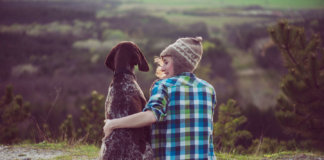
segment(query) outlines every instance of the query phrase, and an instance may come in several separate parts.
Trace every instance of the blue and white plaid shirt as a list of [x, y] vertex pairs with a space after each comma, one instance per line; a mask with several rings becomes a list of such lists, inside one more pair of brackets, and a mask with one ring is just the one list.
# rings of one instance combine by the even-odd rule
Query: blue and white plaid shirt
[[212, 85], [205, 81], [198, 78], [194, 74], [187, 72], [183, 73], [167, 79], [163, 79], [155, 82], [151, 89], [151, 96], [143, 111], [152, 110], [157, 119], [156, 123], [152, 124], [152, 136], [151, 140], [154, 153], [154, 159], [161, 160], [178, 159], [182, 160], [187, 159], [205, 159], [212, 160], [216, 159], [213, 148], [213, 114], [216, 103], [216, 93]]

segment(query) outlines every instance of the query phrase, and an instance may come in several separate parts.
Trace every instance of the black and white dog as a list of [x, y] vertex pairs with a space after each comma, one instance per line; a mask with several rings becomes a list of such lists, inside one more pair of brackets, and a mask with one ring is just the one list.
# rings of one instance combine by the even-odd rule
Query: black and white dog
[[[137, 45], [132, 42], [122, 42], [117, 45], [111, 50], [106, 59], [105, 63], [107, 67], [114, 71], [114, 76], [108, 90], [108, 93], [105, 105], [105, 115], [106, 119], [110, 119], [119, 118], [139, 112], [141, 112], [146, 103], [146, 100], [142, 91], [136, 81], [134, 73], [134, 66], [138, 64], [138, 69], [145, 72], [149, 71], [149, 67], [145, 58]], [[150, 144], [150, 127], [142, 127], [144, 128], [126, 129], [117, 129], [112, 132], [111, 135], [103, 140], [100, 153], [100, 160], [132, 160], [153, 159], [153, 153]]]

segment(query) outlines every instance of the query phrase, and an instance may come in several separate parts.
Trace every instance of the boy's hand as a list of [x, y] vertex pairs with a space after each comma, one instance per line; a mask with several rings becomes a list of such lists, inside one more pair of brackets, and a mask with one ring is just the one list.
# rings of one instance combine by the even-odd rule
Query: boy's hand
[[107, 119], [103, 121], [105, 122], [105, 124], [103, 128], [104, 134], [105, 135], [103, 139], [105, 139], [111, 134], [113, 130], [111, 126], [111, 122], [112, 120]]

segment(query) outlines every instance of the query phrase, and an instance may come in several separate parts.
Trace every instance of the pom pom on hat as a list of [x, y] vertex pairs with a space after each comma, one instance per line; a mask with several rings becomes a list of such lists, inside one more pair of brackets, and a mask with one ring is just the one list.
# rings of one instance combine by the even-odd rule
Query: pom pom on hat
[[202, 40], [202, 37], [198, 36], [200, 37], [193, 38], [197, 41], [200, 42], [202, 42], [203, 38]]

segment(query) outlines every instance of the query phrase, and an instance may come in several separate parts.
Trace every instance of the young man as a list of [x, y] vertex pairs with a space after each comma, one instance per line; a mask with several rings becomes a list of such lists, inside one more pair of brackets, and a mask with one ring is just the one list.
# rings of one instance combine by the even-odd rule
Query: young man
[[216, 93], [212, 85], [205, 81], [196, 77], [193, 73], [200, 61], [203, 51], [201, 42], [203, 41], [201, 37], [192, 38], [193, 37], [181, 38], [164, 49], [157, 60], [160, 64], [156, 73], [160, 80], [153, 83], [151, 90], [151, 96], [144, 109], [143, 112], [117, 119], [107, 120], [104, 128], [105, 136], [109, 136], [114, 129], [121, 128], [134, 128], [152, 125], [152, 133], [151, 142], [154, 153], [154, 159], [162, 160], [167, 159], [216, 159], [213, 148], [213, 115], [216, 104]]

